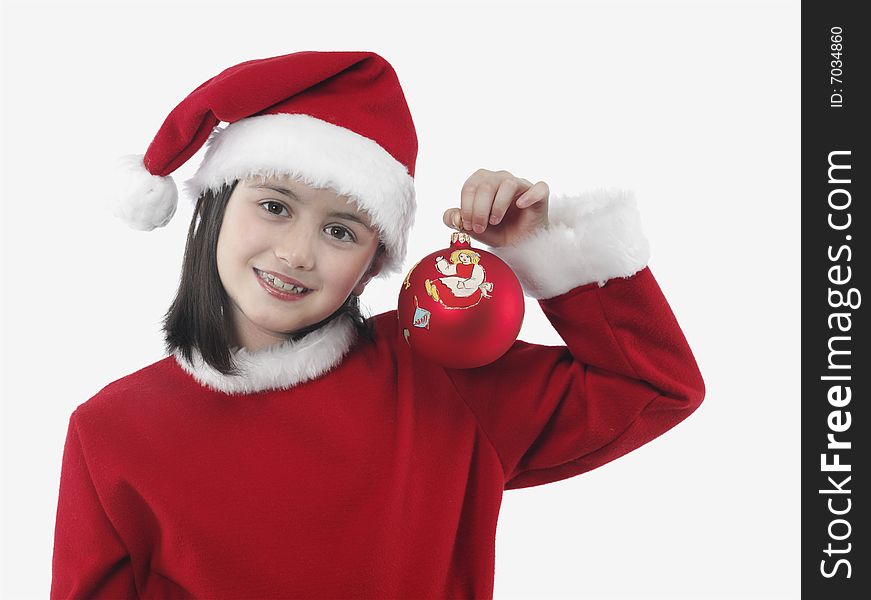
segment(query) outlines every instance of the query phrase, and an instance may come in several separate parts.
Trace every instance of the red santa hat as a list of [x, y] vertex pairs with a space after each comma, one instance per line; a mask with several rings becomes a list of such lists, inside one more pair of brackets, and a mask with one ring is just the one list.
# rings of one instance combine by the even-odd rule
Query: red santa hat
[[415, 211], [414, 174], [417, 146], [415, 127], [396, 74], [387, 60], [372, 52], [328, 52], [304, 51], [270, 58], [251, 60], [232, 66], [201, 84], [171, 111], [144, 154], [124, 157], [126, 186], [114, 212], [134, 229], [149, 230], [166, 225], [175, 213], [179, 191], [170, 175], [206, 144], [206, 154], [194, 176], [185, 183], [185, 189], [194, 199], [207, 190], [215, 191], [235, 180], [257, 174], [268, 176], [284, 173], [314, 187], [326, 188], [352, 199], [371, 219], [388, 251], [381, 274], [400, 272]]

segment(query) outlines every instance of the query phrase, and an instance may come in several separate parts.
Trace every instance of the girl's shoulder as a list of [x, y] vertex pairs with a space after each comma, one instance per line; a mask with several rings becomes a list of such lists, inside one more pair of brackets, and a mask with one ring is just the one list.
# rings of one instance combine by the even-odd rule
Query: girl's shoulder
[[[79, 419], [104, 424], [130, 422], [148, 422], [156, 424], [192, 416], [187, 412], [206, 405], [219, 404], [228, 401], [227, 393], [203, 385], [182, 368], [175, 356], [169, 355], [136, 371], [132, 372], [109, 383], [75, 409]], [[359, 339], [353, 348], [352, 356], [345, 356], [343, 361], [354, 361], [361, 358], [368, 363], [379, 364], [395, 360], [409, 350], [399, 334], [397, 311], [392, 310], [369, 317], [372, 335], [370, 340]], [[233, 400], [238, 401], [239, 395], [234, 395]]]
[[184, 378], [174, 356], [169, 355], [142, 368], [110, 382], [84, 402], [77, 406], [74, 412], [80, 419], [110, 421], [127, 418], [138, 418], [145, 407], [152, 409], [173, 401], [183, 390]]
[[371, 324], [372, 337], [371, 341], [358, 340], [358, 348], [363, 348], [367, 351], [379, 355], [382, 360], [392, 359], [396, 361], [397, 355], [408, 352], [409, 348], [402, 335], [397, 310], [393, 309], [368, 318]]
[[375, 332], [384, 336], [389, 336], [389, 334], [395, 334], [398, 330], [398, 313], [396, 309], [394, 309], [373, 316], [369, 318], [373, 325]]

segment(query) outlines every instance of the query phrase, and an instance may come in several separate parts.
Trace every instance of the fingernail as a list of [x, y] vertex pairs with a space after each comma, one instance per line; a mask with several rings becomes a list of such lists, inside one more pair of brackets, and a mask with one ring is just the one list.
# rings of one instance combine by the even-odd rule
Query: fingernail
[[485, 230], [484, 226], [476, 223], [473, 228], [473, 230], [477, 233], [481, 233]]
[[492, 215], [489, 220], [490, 223], [494, 225], [498, 224], [499, 223], [499, 219], [497, 216], [493, 215]]
[[471, 228], [471, 222], [467, 221], [468, 220], [463, 220], [463, 228], [467, 230]]

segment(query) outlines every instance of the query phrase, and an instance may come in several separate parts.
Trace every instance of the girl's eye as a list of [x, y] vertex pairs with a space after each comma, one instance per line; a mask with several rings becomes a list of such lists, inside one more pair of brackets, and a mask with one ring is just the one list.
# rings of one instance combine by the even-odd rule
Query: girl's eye
[[[287, 209], [284, 205], [279, 202], [272, 200], [266, 200], [268, 201], [261, 202], [260, 206], [264, 207], [269, 213], [277, 216], [281, 216], [281, 211]], [[279, 212], [273, 212], [273, 210], [270, 210], [270, 207], [277, 207]]]
[[[329, 225], [324, 230], [332, 237], [337, 240], [345, 242], [353, 242], [357, 240], [351, 230], [341, 225]], [[259, 203], [269, 214], [276, 216], [285, 216], [281, 213], [288, 210], [286, 206], [280, 202], [272, 200], [267, 200]]]
[[351, 231], [345, 227], [337, 225], [331, 225], [324, 229], [331, 236], [340, 241], [349, 241], [347, 242], [356, 241]]

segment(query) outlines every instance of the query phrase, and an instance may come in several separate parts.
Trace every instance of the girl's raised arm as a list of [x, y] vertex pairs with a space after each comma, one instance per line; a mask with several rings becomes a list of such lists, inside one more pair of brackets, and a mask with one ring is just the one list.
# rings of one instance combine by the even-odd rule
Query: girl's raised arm
[[627, 192], [600, 191], [573, 198], [550, 199], [549, 224], [492, 250], [513, 268], [528, 295], [537, 298], [546, 316], [567, 345], [545, 346], [518, 341], [500, 360], [478, 369], [445, 370], [475, 415], [500, 458], [504, 472], [506, 489], [539, 485], [587, 472], [648, 442], [683, 420], [697, 408], [704, 397], [705, 387], [692, 352], [662, 292], [647, 265], [650, 247], [642, 233], [635, 199]]

